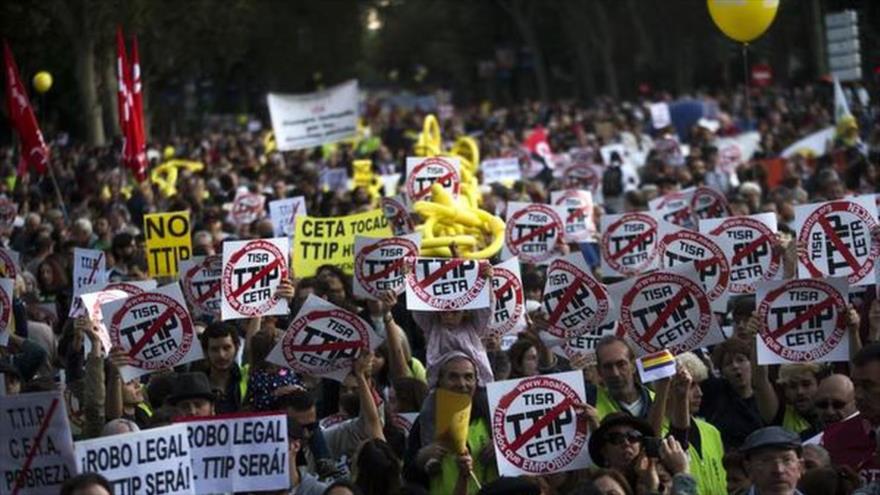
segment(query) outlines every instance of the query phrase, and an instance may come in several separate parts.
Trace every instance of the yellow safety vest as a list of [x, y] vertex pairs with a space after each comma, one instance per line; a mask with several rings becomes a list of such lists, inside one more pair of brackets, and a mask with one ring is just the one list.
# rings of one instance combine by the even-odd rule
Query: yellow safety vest
[[245, 364], [240, 367], [240, 372], [239, 387], [240, 393], [241, 407], [244, 407], [245, 403], [246, 396], [248, 388], [249, 374], [249, 364]]
[[[689, 468], [690, 473], [697, 483], [697, 491], [699, 495], [711, 495], [727, 493], [726, 474], [722, 461], [724, 454], [723, 444], [719, 430], [705, 420], [691, 416], [691, 420], [697, 426], [700, 437], [701, 451], [700, 453], [692, 443], [688, 445]], [[670, 429], [668, 419], [664, 419], [661, 436], [665, 437]]]
[[146, 402], [142, 402], [137, 405], [137, 408], [141, 409], [146, 415], [147, 417], [151, 417], [153, 416], [153, 412], [150, 406]]
[[782, 427], [794, 433], [799, 434], [811, 428], [811, 424], [792, 407], [789, 405], [785, 405], [784, 414], [782, 422]]
[[[487, 445], [491, 445], [492, 439], [490, 429], [485, 419], [481, 418], [469, 425], [467, 443], [473, 462], [473, 472], [483, 486], [499, 478], [495, 461], [485, 466], [480, 460], [480, 454]], [[459, 473], [456, 454], [446, 454], [441, 461], [441, 473], [430, 480], [430, 495], [447, 495], [454, 492]], [[468, 495], [475, 495], [480, 491], [473, 480], [469, 478], [467, 490]]]
[[[615, 412], [619, 412], [623, 410], [618, 403], [610, 394], [605, 386], [597, 386], [597, 394], [596, 407], [600, 421], [606, 416]], [[652, 401], [655, 395], [653, 391], [648, 390], [648, 396]]]

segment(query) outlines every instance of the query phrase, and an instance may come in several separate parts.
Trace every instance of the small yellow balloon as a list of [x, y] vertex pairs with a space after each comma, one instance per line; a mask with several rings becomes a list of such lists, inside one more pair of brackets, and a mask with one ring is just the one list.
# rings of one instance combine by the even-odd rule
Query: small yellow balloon
[[734, 40], [744, 43], [750, 42], [761, 36], [769, 27], [772, 23], [778, 10], [779, 0], [707, 0], [709, 12], [714, 22], [725, 35]]
[[175, 157], [176, 151], [174, 147], [170, 145], [169, 145], [164, 148], [163, 153], [163, 157], [165, 160], [169, 160]]
[[32, 82], [36, 92], [41, 93], [46, 93], [51, 87], [53, 83], [53, 79], [51, 74], [46, 71], [39, 71], [34, 77]]

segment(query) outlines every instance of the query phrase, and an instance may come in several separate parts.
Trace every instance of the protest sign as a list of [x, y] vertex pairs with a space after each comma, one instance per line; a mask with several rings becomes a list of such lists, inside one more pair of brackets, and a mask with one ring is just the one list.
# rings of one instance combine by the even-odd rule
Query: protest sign
[[587, 364], [596, 364], [596, 355], [595, 351], [596, 345], [603, 337], [610, 335], [621, 337], [625, 336], [623, 329], [615, 320], [606, 317], [606, 321], [582, 334], [571, 338], [564, 341], [561, 346], [557, 346], [553, 347], [554, 353], [570, 361], [574, 359], [582, 359]]
[[210, 256], [196, 256], [181, 262], [180, 266], [181, 276], [181, 287], [185, 297], [191, 308], [198, 314], [204, 315], [221, 316], [221, 279], [223, 264], [221, 255], [212, 255]]
[[583, 373], [579, 371], [566, 372], [491, 383], [487, 386], [489, 406], [492, 413], [492, 428], [498, 471], [500, 476], [542, 475], [586, 468], [590, 459], [586, 447], [588, 429], [586, 418], [578, 416], [573, 404], [586, 402]]
[[319, 186], [321, 190], [327, 192], [334, 191], [347, 190], [349, 178], [347, 170], [344, 168], [324, 168], [319, 171]]
[[522, 179], [522, 174], [518, 157], [507, 157], [505, 158], [496, 158], [483, 160], [480, 164], [480, 168], [483, 177], [482, 184], [486, 184], [501, 183], [507, 185], [512, 185], [513, 183]]
[[491, 289], [494, 293], [493, 302], [493, 314], [488, 325], [487, 334], [499, 338], [507, 334], [518, 332], [525, 329], [525, 304], [520, 272], [519, 260], [515, 257], [494, 266]]
[[702, 219], [714, 219], [730, 216], [730, 208], [726, 198], [722, 193], [714, 189], [705, 186], [701, 186], [696, 188], [691, 199], [691, 208], [694, 216], [698, 221]]
[[399, 429], [404, 432], [405, 435], [408, 436], [413, 426], [418, 419], [420, 413], [416, 412], [417, 413], [394, 413], [391, 417], [392, 424]]
[[352, 370], [353, 363], [361, 349], [373, 349], [380, 344], [380, 339], [373, 334], [368, 323], [358, 316], [334, 305], [316, 296], [310, 294], [295, 317], [291, 322], [281, 341], [279, 341], [267, 357], [267, 361], [281, 366], [288, 367], [301, 374], [331, 378], [341, 382]]
[[407, 199], [411, 202], [431, 199], [431, 186], [436, 182], [440, 184], [444, 190], [451, 194], [454, 198], [458, 196], [461, 182], [461, 171], [459, 157], [406, 157], [406, 170], [405, 191]]
[[213, 416], [209, 418], [184, 418], [180, 420], [186, 427], [193, 472], [194, 490], [198, 494], [259, 492], [288, 489], [290, 482], [289, 472], [287, 418], [284, 413], [239, 413]]
[[381, 208], [366, 212], [340, 217], [328, 217], [322, 218], [307, 216], [298, 216], [296, 220], [296, 233], [294, 237], [293, 272], [300, 278], [314, 276], [321, 265], [335, 265], [348, 274], [353, 274], [354, 256], [354, 240], [357, 235], [372, 237], [390, 237], [392, 233], [390, 224]]
[[103, 305], [101, 309], [108, 322], [107, 329], [113, 346], [125, 350], [130, 359], [130, 365], [120, 367], [120, 373], [125, 381], [156, 371], [195, 361], [203, 357], [202, 348], [196, 338], [192, 320], [179, 284], [176, 282], [156, 289], [109, 302]]
[[556, 250], [557, 245], [563, 238], [565, 231], [566, 208], [535, 203], [509, 202], [507, 208], [507, 219], [505, 231], [505, 241], [502, 253], [502, 260], [518, 256], [523, 263], [545, 264], [549, 262]]
[[231, 215], [231, 219], [234, 224], [239, 226], [249, 224], [263, 217], [264, 213], [265, 199], [265, 195], [240, 190], [236, 195], [232, 205]]
[[268, 93], [267, 100], [273, 129], [277, 146], [280, 151], [286, 151], [309, 148], [346, 139], [355, 136], [357, 131], [358, 103], [358, 87], [356, 79], [318, 92], [304, 94], [284, 94]]
[[721, 342], [723, 338], [712, 310], [710, 301], [692, 266], [680, 265], [675, 268], [641, 275], [609, 286], [608, 291], [612, 298], [619, 303], [619, 324], [623, 326], [629, 338], [636, 346], [638, 355], [653, 353], [665, 348], [677, 354], [701, 347]]
[[608, 166], [617, 161], [621, 163], [627, 162], [628, 154], [626, 147], [622, 144], [610, 144], [601, 147], [599, 151], [604, 165]]
[[816, 278], [846, 276], [849, 283], [853, 285], [869, 285], [875, 282], [874, 265], [880, 256], [880, 243], [872, 242], [871, 233], [877, 226], [878, 211], [873, 195], [865, 195], [850, 199], [838, 200], [795, 207], [795, 229], [797, 233], [797, 242], [807, 248], [800, 251], [798, 258], [798, 274], [800, 278]]
[[581, 253], [576, 252], [563, 257], [555, 259], [548, 268], [542, 302], [547, 313], [548, 333], [560, 339], [568, 339], [586, 332], [603, 322], [609, 310], [608, 294], [604, 286], [594, 279]]
[[695, 188], [688, 188], [683, 190], [667, 194], [661, 197], [655, 198], [649, 201], [649, 208], [658, 214], [659, 218], [684, 228], [695, 230], [696, 224], [693, 217], [692, 200], [696, 190]]
[[180, 211], [178, 212], [148, 214], [144, 215], [144, 230], [146, 242], [146, 255], [149, 275], [153, 277], [177, 276], [179, 262], [189, 258], [192, 252], [191, 239], [191, 227], [189, 211]]
[[761, 327], [757, 339], [758, 364], [772, 364], [798, 362], [828, 362], [849, 360], [849, 339], [846, 322], [848, 289], [846, 277], [821, 279], [796, 279], [761, 282], [757, 289], [757, 312]]
[[727, 256], [714, 240], [707, 236], [691, 230], [680, 228], [667, 222], [663, 222], [660, 227], [660, 240], [657, 250], [661, 268], [671, 268], [681, 265], [685, 265], [695, 270], [712, 304], [713, 310], [719, 312], [725, 312], [727, 308], [727, 290], [730, 280], [730, 266]]
[[563, 206], [568, 210], [564, 218], [565, 222], [565, 241], [572, 243], [591, 241], [596, 233], [596, 228], [593, 213], [594, 204], [592, 192], [583, 190], [551, 191], [551, 204], [558, 206]]
[[[10, 331], [11, 317], [13, 310], [14, 280], [7, 278], [0, 278], [0, 335], [5, 334], [5, 336], [0, 344], [5, 346], [8, 340], [8, 336]], [[0, 377], [1, 382], [3, 377]]]
[[408, 259], [418, 256], [421, 239], [421, 235], [417, 233], [406, 236], [379, 239], [360, 236], [355, 237], [355, 250], [356, 254], [354, 266], [353, 291], [354, 296], [370, 299], [378, 299], [379, 294], [383, 291], [390, 290], [399, 295], [405, 291], [405, 284], [403, 268]]
[[194, 495], [198, 493], [194, 481], [191, 452], [187, 435], [187, 425], [177, 423], [172, 425], [75, 442], [77, 468], [80, 473], [99, 473], [111, 483], [115, 495], [160, 494], [165, 495]]
[[296, 196], [298, 197], [280, 199], [269, 202], [269, 208], [270, 216], [273, 226], [273, 235], [276, 237], [293, 237], [295, 230], [295, 220], [298, 215], [307, 215], [304, 196]]
[[764, 213], [756, 215], [700, 220], [700, 232], [711, 236], [727, 255], [730, 267], [730, 281], [728, 288], [729, 294], [755, 294], [756, 282], [777, 279], [782, 275], [782, 252], [774, 249], [777, 226], [775, 213]]
[[0, 277], [15, 279], [18, 273], [20, 256], [18, 252], [10, 249], [0, 248]]
[[73, 285], [73, 294], [74, 298], [82, 293], [83, 287], [106, 281], [106, 258], [102, 250], [97, 250], [78, 248], [74, 248]]
[[288, 261], [289, 257], [289, 239], [285, 237], [277, 238], [227, 242], [223, 243], [223, 268], [221, 278], [221, 320], [237, 319], [265, 315], [279, 315], [286, 314], [288, 309], [286, 299], [274, 297], [280, 281], [289, 279]]
[[559, 175], [564, 187], [575, 189], [583, 189], [590, 192], [598, 197], [601, 193], [603, 170], [600, 166], [589, 163], [575, 161], [560, 170]]
[[414, 232], [415, 226], [406, 205], [406, 199], [404, 195], [390, 197], [383, 197], [380, 201], [381, 208], [390, 226], [394, 236], [401, 236]]
[[409, 259], [410, 267], [406, 277], [406, 304], [408, 310], [434, 311], [478, 309], [490, 307], [490, 287], [482, 273], [483, 261], [466, 259], [428, 258], [420, 258]]
[[5, 230], [11, 229], [14, 225], [18, 211], [18, 204], [13, 202], [4, 196], [5, 197], [0, 197], [0, 229]]
[[72, 437], [61, 391], [53, 391], [4, 396], [0, 397], [0, 445], [0, 494], [39, 495], [58, 493], [62, 483], [76, 473], [76, 467]]
[[749, 131], [730, 137], [725, 137], [716, 139], [714, 144], [718, 150], [718, 161], [716, 165], [716, 171], [724, 174], [730, 177], [733, 185], [735, 186], [739, 183], [736, 173], [737, 168], [742, 164], [749, 161], [760, 146], [761, 138], [761, 134], [756, 131]]
[[636, 363], [641, 383], [649, 383], [676, 375], [676, 363], [674, 355], [668, 349], [664, 349], [655, 353], [645, 355], [637, 359]]
[[662, 129], [672, 124], [671, 116], [668, 104], [665, 102], [659, 102], [657, 103], [651, 103], [648, 105], [651, 117], [652, 124], [654, 129]]
[[652, 214], [644, 212], [634, 212], [617, 215], [603, 215], [601, 219], [601, 228], [602, 234], [600, 244], [602, 274], [607, 277], [620, 276], [625, 277], [652, 269], [657, 266], [656, 248], [658, 243], [658, 221]]
[[[101, 283], [83, 288], [83, 293], [77, 300], [81, 302], [82, 310], [96, 326], [105, 351], [110, 351], [112, 344], [103, 316], [102, 306], [106, 303], [155, 289], [157, 284], [155, 280], [142, 281]], [[78, 312], [77, 317], [82, 315]], [[86, 343], [90, 342], [85, 338]]]

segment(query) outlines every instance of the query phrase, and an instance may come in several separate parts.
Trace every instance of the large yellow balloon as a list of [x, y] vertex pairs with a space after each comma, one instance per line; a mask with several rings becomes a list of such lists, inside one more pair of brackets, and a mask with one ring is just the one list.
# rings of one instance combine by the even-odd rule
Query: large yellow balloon
[[725, 35], [737, 41], [744, 43], [750, 42], [761, 36], [773, 22], [779, 5], [779, 0], [707, 0], [709, 12], [714, 22]]
[[53, 83], [53, 79], [50, 73], [46, 71], [39, 71], [34, 77], [32, 82], [36, 92], [40, 93], [44, 93], [48, 91], [51, 87]]

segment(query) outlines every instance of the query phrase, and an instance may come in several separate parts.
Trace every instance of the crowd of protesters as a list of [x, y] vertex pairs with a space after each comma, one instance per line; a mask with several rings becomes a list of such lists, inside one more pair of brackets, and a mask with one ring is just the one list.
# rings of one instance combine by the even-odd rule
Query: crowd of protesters
[[[149, 145], [153, 167], [170, 156], [203, 162], [203, 172], [181, 172], [173, 196], [148, 181], [137, 184], [119, 164], [118, 148], [91, 149], [75, 142], [51, 145], [51, 157], [63, 204], [47, 176], [15, 177], [17, 159], [13, 147], [0, 148], [0, 192], [18, 205], [20, 221], [2, 234], [2, 244], [22, 255], [14, 295], [14, 319], [0, 365], [7, 395], [66, 388], [70, 393], [69, 413], [77, 438], [92, 438], [167, 425], [180, 416], [202, 416], [243, 411], [287, 411], [291, 494], [602, 494], [880, 494], [880, 311], [873, 285], [856, 294], [846, 320], [854, 349], [852, 362], [758, 366], [755, 356], [755, 296], [734, 297], [722, 318], [734, 331], [723, 344], [678, 355], [676, 376], [647, 386], [639, 383], [632, 346], [623, 338], [607, 337], [597, 345], [594, 362], [569, 361], [552, 352], [540, 335], [547, 322], [541, 303], [545, 274], [539, 266], [521, 266], [529, 325], [510, 346], [495, 339], [438, 338], [436, 334], [465, 326], [469, 335], [485, 333], [486, 311], [440, 313], [435, 320], [407, 310], [404, 299], [388, 293], [378, 302], [354, 298], [350, 277], [332, 266], [320, 269], [317, 276], [286, 280], [275, 295], [290, 300], [290, 316], [224, 321], [197, 321], [204, 361], [125, 382], [119, 372], [126, 353], [103, 348], [95, 325], [86, 318], [70, 318], [73, 247], [100, 249], [106, 253], [111, 281], [148, 279], [142, 225], [146, 213], [189, 210], [193, 223], [193, 255], [216, 254], [225, 240], [273, 237], [269, 217], [242, 226], [229, 221], [229, 205], [241, 189], [265, 194], [269, 200], [302, 195], [311, 216], [340, 216], [377, 207], [367, 189], [329, 190], [321, 186], [321, 170], [350, 167], [355, 158], [370, 158], [376, 174], [402, 173], [425, 114], [368, 100], [361, 113], [370, 135], [359, 142], [284, 153], [267, 150], [263, 133], [241, 129], [210, 130]], [[841, 127], [826, 154], [785, 159], [781, 179], [769, 182], [764, 160], [776, 158], [787, 145], [835, 122], [830, 84], [792, 88], [770, 88], [752, 93], [749, 115], [741, 92], [696, 95], [706, 105], [711, 126], [695, 123], [679, 137], [689, 152], [679, 160], [652, 147], [669, 129], [653, 129], [646, 101], [627, 103], [603, 99], [588, 107], [573, 102], [458, 108], [442, 122], [444, 139], [470, 134], [478, 140], [482, 157], [518, 156], [527, 177], [511, 186], [482, 185], [483, 208], [503, 217], [508, 201], [548, 202], [550, 192], [567, 186], [547, 162], [522, 148], [526, 135], [539, 125], [547, 130], [550, 148], [559, 156], [571, 149], [589, 150], [600, 163], [602, 145], [620, 142], [644, 153], [644, 162], [619, 171], [619, 164], [606, 164], [595, 215], [646, 210], [649, 199], [697, 184], [722, 190], [736, 215], [775, 212], [782, 237], [790, 237], [794, 206], [852, 195], [880, 193], [880, 113], [864, 88], [849, 93], [853, 118]], [[582, 369], [588, 402], [577, 407], [590, 424], [591, 468], [542, 476], [514, 478], [498, 476], [485, 385], [490, 381]], [[362, 315], [388, 337], [375, 353], [362, 353], [343, 382], [302, 375], [266, 362], [266, 358], [309, 293]], [[485, 433], [469, 439], [469, 453], [453, 453], [433, 438], [433, 397], [439, 388], [472, 395], [471, 431]], [[758, 151], [730, 174], [720, 168], [715, 138], [760, 131]], [[112, 487], [96, 473], [71, 478], [61, 493], [112, 493]], [[421, 412], [409, 433], [388, 419], [397, 413]], [[661, 437], [657, 452], [648, 452], [647, 438]], [[794, 274], [794, 256], [786, 256], [786, 276]]]

